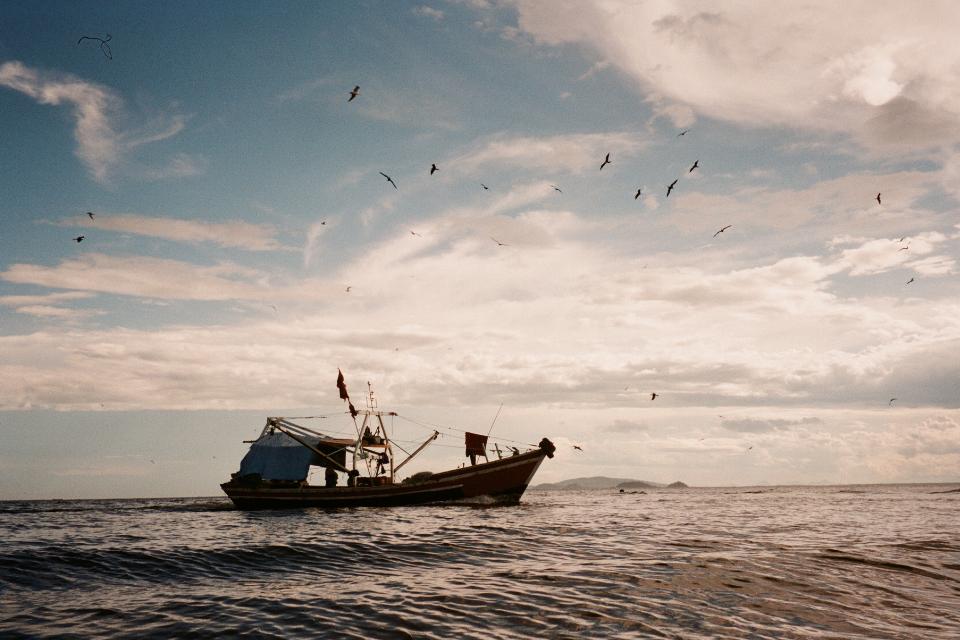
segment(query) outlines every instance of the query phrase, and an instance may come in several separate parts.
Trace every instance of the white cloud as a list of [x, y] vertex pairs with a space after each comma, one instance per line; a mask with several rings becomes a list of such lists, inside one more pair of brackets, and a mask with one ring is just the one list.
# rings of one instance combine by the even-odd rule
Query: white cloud
[[509, 166], [576, 173], [599, 167], [606, 153], [611, 153], [612, 160], [616, 162], [618, 156], [632, 156], [640, 152], [649, 142], [635, 133], [621, 132], [609, 133], [571, 134], [537, 137], [500, 134], [482, 142], [459, 156], [447, 161], [461, 173], [471, 173], [484, 166], [493, 165], [498, 167]]
[[197, 220], [143, 215], [139, 214], [108, 214], [102, 213], [92, 221], [85, 216], [61, 220], [59, 224], [69, 226], [81, 226], [189, 243], [209, 242], [225, 247], [240, 248], [252, 251], [266, 251], [285, 249], [276, 239], [276, 229], [270, 225], [249, 223], [240, 221], [224, 222], [206, 222]]
[[415, 15], [432, 19], [436, 21], [441, 21], [444, 17], [444, 12], [427, 5], [419, 5], [412, 10]]
[[952, 71], [960, 62], [960, 48], [954, 35], [960, 26], [960, 15], [950, 2], [926, 4], [920, 12], [913, 6], [852, 0], [840, 6], [826, 0], [793, 5], [741, 3], [719, 5], [704, 0], [637, 3], [626, 0], [517, 0], [518, 28], [543, 44], [577, 43], [594, 50], [636, 80], [644, 91], [693, 108], [699, 114], [752, 126], [780, 125], [852, 134], [865, 144], [924, 147], [960, 140], [960, 78]]
[[[156, 118], [143, 129], [123, 131], [117, 129], [117, 121], [124, 116], [124, 106], [122, 98], [105, 86], [83, 80], [71, 75], [37, 71], [15, 60], [0, 65], [0, 85], [28, 95], [41, 104], [54, 105], [67, 104], [71, 106], [75, 123], [74, 134], [77, 144], [76, 154], [88, 169], [94, 179], [102, 183], [108, 182], [119, 170], [128, 153], [140, 146], [168, 138], [180, 132], [184, 126], [184, 118], [178, 115]], [[181, 175], [187, 166], [198, 169], [195, 159], [185, 164], [184, 156], [174, 159], [165, 172], [170, 176]]]

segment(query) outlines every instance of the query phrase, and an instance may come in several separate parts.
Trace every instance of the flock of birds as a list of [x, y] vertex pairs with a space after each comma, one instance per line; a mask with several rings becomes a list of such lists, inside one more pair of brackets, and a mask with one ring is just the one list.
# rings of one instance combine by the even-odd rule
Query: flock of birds
[[[77, 47], [85, 40], [99, 42], [99, 47], [106, 58], [113, 60], [113, 55], [108, 43], [113, 37], [107, 33], [105, 39], [93, 36], [82, 36], [77, 43]], [[353, 102], [360, 94], [360, 86], [356, 85], [349, 91], [347, 102]], [[380, 175], [397, 191], [399, 188], [393, 178], [380, 170]], [[608, 165], [613, 163], [610, 153], [606, 153], [604, 158], [599, 167], [600, 172]], [[669, 197], [676, 187], [679, 177], [667, 185], [665, 197]], [[713, 239], [734, 226], [728, 223], [713, 234]], [[688, 175], [699, 168], [699, 159], [696, 159], [687, 171]], [[432, 176], [440, 170], [436, 163], [431, 163], [428, 174]], [[638, 187], [632, 199], [637, 200], [642, 196], [642, 187]], [[509, 245], [491, 236], [491, 240], [501, 247], [508, 247]], [[882, 192], [878, 192], [875, 197], [877, 204], [882, 206]], [[684, 129], [677, 133], [677, 138], [686, 136], [690, 129]], [[87, 236], [79, 235], [72, 239], [78, 243], [82, 242]], [[558, 185], [552, 184], [551, 187], [558, 193], [564, 193]], [[91, 220], [95, 220], [96, 214], [89, 211], [85, 213]], [[651, 391], [650, 401], [654, 401], [660, 394]], [[909, 250], [909, 244], [900, 247], [898, 251]], [[888, 401], [890, 407], [898, 399], [894, 397]], [[908, 285], [914, 282], [916, 278], [912, 277], [904, 284]], [[410, 230], [413, 236], [422, 237], [420, 233]], [[579, 445], [572, 445], [575, 450], [584, 451]], [[479, 183], [484, 190], [490, 190], [486, 184]], [[345, 290], [348, 294], [353, 287], [347, 286]], [[898, 241], [902, 244], [907, 237], [903, 237]], [[753, 450], [753, 444], [747, 450]], [[327, 224], [323, 220], [322, 225]]]

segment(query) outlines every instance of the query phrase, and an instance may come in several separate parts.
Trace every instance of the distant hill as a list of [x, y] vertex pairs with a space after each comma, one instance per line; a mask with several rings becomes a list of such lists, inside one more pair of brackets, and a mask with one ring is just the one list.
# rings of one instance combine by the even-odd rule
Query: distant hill
[[570, 479], [554, 483], [545, 483], [532, 486], [530, 490], [539, 491], [560, 491], [591, 490], [651, 488], [663, 488], [667, 486], [663, 483], [624, 478], [616, 478], [601, 476], [595, 476]]

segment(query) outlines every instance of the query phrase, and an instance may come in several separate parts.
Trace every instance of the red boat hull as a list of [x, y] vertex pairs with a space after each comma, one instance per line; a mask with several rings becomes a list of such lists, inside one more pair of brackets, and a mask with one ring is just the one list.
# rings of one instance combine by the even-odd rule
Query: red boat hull
[[435, 474], [425, 481], [417, 484], [386, 484], [377, 486], [327, 487], [291, 483], [283, 484], [262, 483], [255, 485], [234, 481], [222, 484], [221, 488], [239, 509], [267, 509], [313, 507], [331, 508], [369, 506], [398, 506], [452, 502], [478, 502], [508, 504], [517, 503], [548, 452], [542, 448], [526, 453]]

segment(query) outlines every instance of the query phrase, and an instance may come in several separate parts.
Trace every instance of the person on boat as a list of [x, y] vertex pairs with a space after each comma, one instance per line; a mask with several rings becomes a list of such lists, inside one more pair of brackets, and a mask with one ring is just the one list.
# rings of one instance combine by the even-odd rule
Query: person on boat
[[357, 478], [361, 473], [356, 469], [352, 469], [348, 472], [348, 476], [347, 485], [350, 487], [357, 487]]
[[387, 467], [389, 463], [389, 457], [385, 451], [382, 451], [378, 459], [376, 476], [378, 476], [385, 472]]
[[325, 486], [329, 488], [330, 487], [336, 487], [338, 480], [338, 475], [335, 469], [331, 467], [326, 467], [325, 474]]

